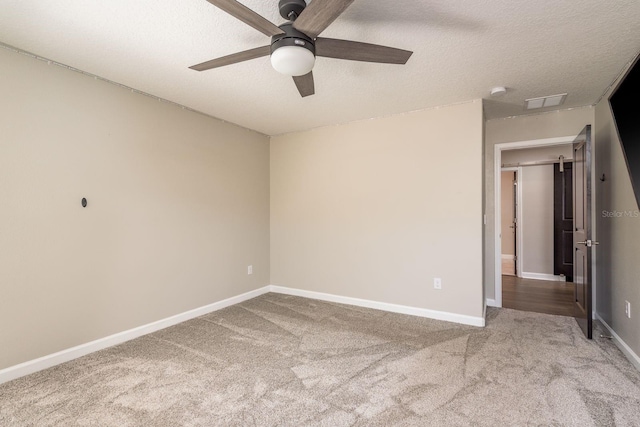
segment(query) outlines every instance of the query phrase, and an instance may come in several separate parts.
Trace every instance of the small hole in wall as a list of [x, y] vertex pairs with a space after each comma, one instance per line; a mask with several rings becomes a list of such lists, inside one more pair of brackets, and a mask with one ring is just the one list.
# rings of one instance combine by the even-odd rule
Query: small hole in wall
[[82, 198], [81, 203], [83, 207], [86, 207], [87, 205], [87, 200], [86, 198]]

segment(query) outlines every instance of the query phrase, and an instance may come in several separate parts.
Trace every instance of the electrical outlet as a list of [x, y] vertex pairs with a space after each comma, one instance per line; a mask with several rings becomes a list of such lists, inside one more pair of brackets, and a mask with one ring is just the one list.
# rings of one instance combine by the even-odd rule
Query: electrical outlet
[[253, 269], [252, 265], [249, 265], [247, 268], [247, 274], [249, 275], [253, 274]]
[[441, 278], [434, 278], [433, 285], [434, 285], [434, 289], [442, 289], [442, 283]]
[[628, 318], [631, 318], [631, 306], [629, 301], [625, 301], [625, 313]]

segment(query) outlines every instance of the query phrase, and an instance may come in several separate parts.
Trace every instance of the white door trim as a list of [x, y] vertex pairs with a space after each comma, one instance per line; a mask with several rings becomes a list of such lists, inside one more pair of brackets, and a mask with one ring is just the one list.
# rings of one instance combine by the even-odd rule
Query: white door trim
[[[576, 136], [571, 136], [548, 138], [504, 143], [494, 144], [494, 258], [495, 262], [494, 293], [494, 298], [492, 305], [498, 307], [502, 307], [502, 285], [501, 240], [501, 187], [502, 151], [523, 148], [530, 148], [568, 144], [573, 142]], [[521, 263], [522, 257], [522, 234], [518, 240], [519, 258], [519, 271], [522, 271]], [[521, 184], [518, 187], [518, 196], [521, 200]], [[519, 220], [522, 221], [522, 212], [519, 211], [520, 216]], [[521, 221], [519, 230], [521, 231], [522, 227]], [[522, 173], [518, 173], [519, 178]], [[522, 203], [519, 204], [521, 210]]]

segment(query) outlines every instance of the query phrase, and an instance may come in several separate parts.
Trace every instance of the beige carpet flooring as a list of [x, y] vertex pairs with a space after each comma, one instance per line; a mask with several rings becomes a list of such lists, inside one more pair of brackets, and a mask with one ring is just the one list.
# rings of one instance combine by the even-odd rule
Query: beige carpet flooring
[[269, 294], [5, 384], [0, 385], [0, 426], [439, 426], [640, 426], [640, 374], [610, 341], [602, 339], [586, 340], [572, 318], [503, 309], [490, 309], [485, 329], [276, 294]]

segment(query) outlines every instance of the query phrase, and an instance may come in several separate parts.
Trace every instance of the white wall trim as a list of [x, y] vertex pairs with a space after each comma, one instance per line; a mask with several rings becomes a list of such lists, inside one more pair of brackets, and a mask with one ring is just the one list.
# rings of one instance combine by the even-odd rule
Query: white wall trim
[[498, 305], [496, 305], [496, 303], [495, 299], [491, 299], [487, 298], [486, 301], [486, 305], [492, 307], [498, 307]]
[[566, 277], [564, 276], [549, 274], [542, 273], [526, 272], [522, 272], [522, 278], [527, 279], [545, 280], [548, 281], [566, 282]]
[[121, 332], [86, 343], [35, 359], [0, 370], [0, 384], [80, 357], [130, 340], [177, 324], [239, 303], [256, 297], [269, 292], [270, 287], [266, 286], [261, 288], [251, 291], [207, 305]]
[[[522, 141], [495, 144], [494, 147], [494, 269], [494, 299], [497, 307], [502, 307], [502, 267], [501, 256], [502, 252], [501, 237], [501, 189], [502, 151], [513, 149], [560, 145], [572, 143], [576, 136], [569, 136]], [[517, 253], [520, 262], [522, 259], [522, 253]], [[517, 189], [521, 192], [521, 187]], [[518, 219], [522, 221], [522, 216]], [[522, 222], [519, 224], [522, 228]], [[518, 267], [521, 267], [519, 262]]]
[[596, 312], [595, 318], [601, 322], [603, 326], [607, 329], [612, 336], [613, 340], [616, 345], [634, 366], [634, 367], [640, 371], [640, 358], [617, 334]]
[[[566, 144], [571, 143], [575, 140], [577, 135], [572, 135], [570, 136], [558, 137], [529, 140], [510, 142], [495, 144], [495, 147], [499, 147], [501, 151], [523, 148], [527, 148], [544, 147], [556, 145], [562, 145]], [[499, 168], [501, 168], [501, 164], [498, 164]]]
[[484, 317], [477, 317], [453, 313], [401, 305], [362, 299], [318, 292], [271, 285], [271, 292], [303, 297], [313, 299], [344, 304], [376, 309], [390, 312], [410, 315], [458, 323], [468, 325], [482, 327], [486, 326]]
[[83, 356], [139, 337], [177, 324], [245, 301], [267, 293], [272, 292], [320, 300], [364, 307], [386, 311], [481, 327], [485, 327], [485, 318], [420, 308], [335, 295], [270, 285], [166, 318], [108, 336], [0, 370], [0, 384], [70, 361]]

